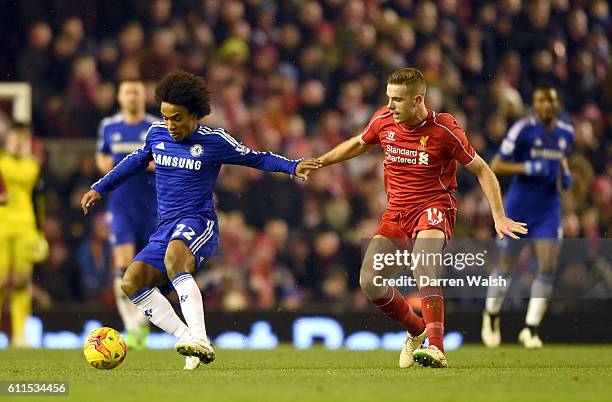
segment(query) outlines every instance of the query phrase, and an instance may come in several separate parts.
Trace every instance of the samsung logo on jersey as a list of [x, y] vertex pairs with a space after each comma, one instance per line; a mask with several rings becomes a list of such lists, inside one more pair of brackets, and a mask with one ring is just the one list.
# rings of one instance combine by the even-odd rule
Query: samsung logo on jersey
[[555, 160], [559, 160], [563, 158], [564, 154], [561, 150], [548, 149], [544, 148], [545, 149], [540, 149], [532, 148], [530, 151], [530, 156], [532, 159], [541, 158]]
[[187, 158], [178, 157], [174, 157], [166, 155], [162, 155], [153, 153], [153, 157], [156, 165], [164, 166], [168, 166], [188, 169], [193, 170], [200, 170], [202, 163], [200, 160], [195, 160]]
[[121, 143], [114, 143], [110, 146], [111, 150], [112, 153], [119, 154], [129, 154], [142, 147], [142, 143], [140, 142], [125, 142]]

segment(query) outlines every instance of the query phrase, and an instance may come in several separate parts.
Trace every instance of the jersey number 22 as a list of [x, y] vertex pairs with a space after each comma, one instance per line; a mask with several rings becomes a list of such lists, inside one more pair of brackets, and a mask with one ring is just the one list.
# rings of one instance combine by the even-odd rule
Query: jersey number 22
[[177, 230], [173, 233], [172, 238], [182, 235], [184, 237], [189, 241], [191, 241], [192, 237], [195, 233], [195, 232], [191, 227], [187, 227], [188, 231], [183, 232], [186, 226], [185, 224], [178, 224], [177, 226]]

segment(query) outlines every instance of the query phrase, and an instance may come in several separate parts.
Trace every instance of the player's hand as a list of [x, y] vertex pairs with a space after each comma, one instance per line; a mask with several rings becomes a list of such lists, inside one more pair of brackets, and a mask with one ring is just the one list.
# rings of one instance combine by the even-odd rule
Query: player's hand
[[46, 260], [49, 256], [49, 245], [43, 232], [39, 230], [36, 240], [35, 244], [33, 246], [32, 251], [33, 251], [32, 255], [35, 263], [40, 263]]
[[570, 171], [565, 171], [562, 176], [561, 179], [561, 188], [564, 190], [568, 190], [572, 187], [573, 183], [573, 176]]
[[506, 235], [514, 239], [519, 239], [519, 236], [516, 235], [516, 233], [521, 234], [527, 234], [528, 230], [525, 223], [520, 222], [516, 222], [509, 218], [504, 216], [495, 220], [495, 228], [498, 236], [500, 240], [504, 239], [505, 235]]
[[87, 215], [89, 208], [93, 206], [94, 205], [96, 201], [100, 200], [102, 197], [96, 190], [91, 189], [82, 197], [81, 204], [82, 209], [85, 215]]
[[550, 170], [550, 161], [546, 159], [540, 158], [542, 159], [537, 159], [525, 161], [523, 165], [523, 171], [525, 175], [532, 176], [544, 177], [549, 175]]
[[295, 172], [295, 176], [301, 180], [308, 180], [308, 176], [312, 170], [315, 170], [323, 166], [317, 158], [304, 158], [297, 166]]

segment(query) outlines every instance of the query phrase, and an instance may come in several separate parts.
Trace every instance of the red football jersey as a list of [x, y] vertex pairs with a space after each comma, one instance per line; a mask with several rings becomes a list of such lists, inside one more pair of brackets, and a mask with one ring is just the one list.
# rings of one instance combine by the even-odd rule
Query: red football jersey
[[395, 211], [435, 204], [456, 208], [454, 193], [457, 187], [456, 174], [456, 160], [465, 165], [472, 162], [475, 156], [475, 152], [469, 143], [464, 131], [451, 114], [429, 111], [426, 119], [416, 126], [409, 126], [405, 124], [396, 124], [388, 107], [385, 106], [377, 110], [361, 135], [362, 141], [368, 144], [380, 143], [385, 154], [384, 167], [384, 182], [388, 200], [387, 210]]

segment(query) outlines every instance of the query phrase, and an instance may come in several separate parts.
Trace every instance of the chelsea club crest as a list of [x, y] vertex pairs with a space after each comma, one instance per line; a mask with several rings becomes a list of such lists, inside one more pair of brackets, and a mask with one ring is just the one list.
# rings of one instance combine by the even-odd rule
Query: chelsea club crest
[[190, 154], [194, 157], [198, 157], [202, 155], [204, 150], [202, 145], [198, 144], [194, 144], [190, 149]]

